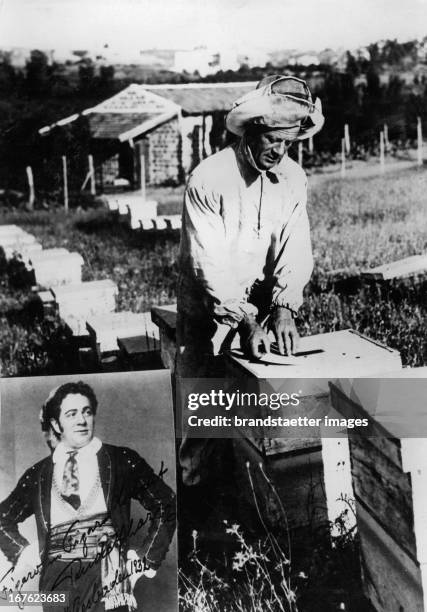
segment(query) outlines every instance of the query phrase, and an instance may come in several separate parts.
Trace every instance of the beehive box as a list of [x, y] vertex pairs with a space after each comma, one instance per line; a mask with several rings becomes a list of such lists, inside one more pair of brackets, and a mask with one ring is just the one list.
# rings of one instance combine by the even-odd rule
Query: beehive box
[[99, 280], [59, 286], [52, 289], [58, 308], [59, 315], [68, 326], [75, 337], [87, 336], [88, 332], [86, 326], [86, 322], [90, 317], [102, 314], [114, 312], [116, 305], [116, 297], [118, 293], [117, 285], [110, 279]]
[[163, 219], [166, 223], [168, 229], [177, 230], [181, 228], [182, 223], [182, 219], [181, 215], [166, 215], [162, 217]]
[[15, 234], [23, 231], [19, 226], [12, 224], [7, 224], [5, 225], [0, 225], [0, 237], [4, 236], [5, 235], [9, 235], [15, 233]]
[[[270, 386], [272, 391], [289, 392], [302, 391], [299, 405], [285, 410], [284, 416], [290, 418], [301, 416], [323, 419], [330, 412], [329, 381], [341, 376], [366, 376], [378, 374], [383, 371], [401, 368], [401, 360], [398, 352], [375, 342], [350, 330], [341, 331], [301, 338], [299, 352], [296, 356], [283, 357], [274, 353], [266, 355], [261, 361], [251, 361], [244, 357], [239, 349], [233, 349], [226, 357], [226, 368], [228, 376], [237, 380], [243, 390], [243, 381], [249, 381], [251, 391], [264, 391]], [[249, 440], [259, 448], [258, 460], [265, 463], [266, 469], [270, 472], [286, 508], [291, 529], [299, 531], [298, 544], [304, 539], [304, 529], [309, 526], [318, 527], [335, 521], [344, 510], [343, 504], [336, 500], [349, 494], [350, 480], [348, 448], [345, 438], [331, 437], [336, 432], [320, 427], [300, 427], [289, 430], [275, 430], [274, 436], [267, 430], [259, 432], [257, 440]], [[249, 436], [248, 431], [243, 431], [243, 436]], [[241, 459], [238, 455], [235, 462], [239, 463]], [[245, 471], [242, 464], [241, 473]]]
[[61, 285], [80, 283], [82, 279], [82, 268], [84, 261], [81, 255], [76, 252], [69, 252], [64, 249], [49, 249], [50, 253], [46, 252], [42, 252], [31, 258], [31, 264], [35, 277], [35, 282], [40, 286], [47, 288], [55, 287]]
[[157, 369], [162, 368], [162, 364], [160, 356], [160, 344], [158, 339], [150, 335], [139, 335], [135, 336], [118, 338], [117, 343], [120, 350], [121, 361], [126, 370]]
[[120, 193], [110, 194], [106, 197], [108, 207], [111, 211], [115, 211], [122, 215], [130, 215], [132, 209], [136, 215], [140, 211], [146, 211], [145, 217], [155, 217], [157, 214], [157, 203], [153, 200], [146, 200], [142, 191], [126, 191]]
[[41, 247], [34, 236], [22, 230], [18, 232], [6, 233], [0, 234], [0, 246], [3, 250], [7, 259], [9, 259], [15, 254], [22, 254], [31, 247], [36, 250], [41, 250]]
[[387, 612], [394, 610], [425, 612], [427, 608], [427, 418], [425, 407], [427, 392], [427, 367], [403, 370], [386, 374], [381, 379], [338, 381], [331, 385], [331, 401], [336, 411], [343, 417], [356, 413], [369, 421], [369, 435], [349, 434], [352, 485], [354, 493], [357, 529], [363, 563], [361, 570], [363, 589], [377, 612]]
[[119, 349], [117, 342], [118, 339], [129, 338], [139, 336], [143, 336], [152, 341], [158, 341], [158, 329], [152, 322], [149, 313], [120, 312], [89, 317], [86, 324], [91, 340], [92, 346], [96, 351], [100, 359], [105, 355], [109, 353], [117, 353]]
[[68, 254], [69, 252], [68, 250], [62, 247], [57, 248], [43, 249], [42, 251], [33, 253], [29, 260], [30, 265], [47, 260], [55, 259], [56, 257]]
[[12, 242], [18, 238], [23, 235], [27, 235], [27, 232], [21, 228], [15, 225], [0, 225], [0, 246]]
[[21, 260], [28, 266], [29, 262], [31, 258], [42, 252], [42, 246], [39, 242], [34, 242], [27, 245], [22, 246], [19, 251], [19, 255]]
[[371, 339], [364, 336], [353, 330], [345, 330], [330, 333], [301, 337], [298, 354], [287, 357], [279, 355], [273, 342], [272, 352], [257, 360], [252, 361], [244, 357], [240, 349], [233, 349], [227, 357], [228, 370], [232, 375], [240, 373], [260, 379], [267, 378], [304, 378], [308, 377], [329, 380], [336, 377], [368, 376], [374, 373], [401, 368], [401, 361], [399, 352]]
[[126, 201], [125, 208], [121, 205], [119, 209], [119, 214], [128, 214], [129, 218], [129, 222], [131, 229], [140, 229], [140, 220], [149, 218], [151, 219], [155, 219], [157, 215], [157, 202], [153, 200], [145, 201], [141, 199], [132, 200]]
[[44, 316], [51, 315], [57, 312], [57, 307], [53, 293], [49, 289], [44, 291], [38, 291], [36, 295], [36, 302], [40, 309], [40, 313]]
[[362, 277], [373, 280], [388, 280], [408, 277], [423, 273], [427, 273], [427, 254], [422, 254], [409, 257], [396, 261], [381, 265], [377, 267], [366, 270], [362, 272]]

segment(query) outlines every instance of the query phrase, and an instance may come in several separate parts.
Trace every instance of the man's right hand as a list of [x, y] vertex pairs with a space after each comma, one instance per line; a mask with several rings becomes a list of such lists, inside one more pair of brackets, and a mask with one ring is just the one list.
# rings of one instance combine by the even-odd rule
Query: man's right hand
[[240, 335], [241, 347], [245, 355], [249, 358], [254, 358], [259, 359], [264, 354], [269, 352], [270, 348], [270, 341], [266, 333], [263, 329], [256, 321], [254, 315], [248, 315], [243, 318], [239, 325], [238, 330]]

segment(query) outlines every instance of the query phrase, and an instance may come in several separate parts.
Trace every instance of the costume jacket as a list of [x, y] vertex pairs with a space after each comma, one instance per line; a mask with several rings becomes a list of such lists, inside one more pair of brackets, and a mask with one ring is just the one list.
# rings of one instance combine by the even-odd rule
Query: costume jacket
[[[115, 530], [127, 549], [130, 536], [136, 532], [135, 537], [141, 532], [142, 526], [132, 522], [130, 516], [131, 499], [137, 499], [147, 511], [146, 515], [148, 528], [147, 537], [141, 546], [132, 545], [153, 569], [157, 569], [165, 556], [174, 533], [176, 522], [175, 494], [142, 458], [134, 451], [128, 448], [103, 444], [97, 454], [100, 478], [107, 508]], [[51, 455], [36, 464], [24, 473], [14, 490], [0, 505], [0, 549], [14, 565], [22, 551], [29, 543], [19, 532], [17, 525], [33, 514], [36, 520], [41, 560], [46, 553], [50, 527], [51, 493], [54, 464]]]

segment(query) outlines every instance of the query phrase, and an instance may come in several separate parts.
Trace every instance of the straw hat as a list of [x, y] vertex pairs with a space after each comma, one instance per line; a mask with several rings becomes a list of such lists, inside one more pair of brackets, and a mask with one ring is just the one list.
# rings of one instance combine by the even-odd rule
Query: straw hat
[[264, 78], [254, 90], [244, 95], [235, 102], [226, 118], [226, 126], [229, 131], [241, 137], [248, 126], [258, 126], [270, 129], [288, 129], [292, 139], [302, 140], [314, 135], [322, 128], [324, 121], [320, 99], [316, 99], [314, 103], [309, 89], [305, 81], [295, 77], [275, 75]]

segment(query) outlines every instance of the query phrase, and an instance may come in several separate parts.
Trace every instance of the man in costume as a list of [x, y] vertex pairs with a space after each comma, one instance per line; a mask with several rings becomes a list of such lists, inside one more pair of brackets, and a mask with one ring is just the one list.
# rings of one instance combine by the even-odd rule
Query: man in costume
[[[51, 444], [52, 454], [27, 470], [7, 499], [0, 504], [0, 548], [12, 564], [19, 567], [20, 577], [26, 572], [40, 573], [39, 592], [57, 591], [70, 593], [69, 605], [71, 610], [89, 610], [99, 612], [112, 609], [125, 611], [137, 608], [133, 587], [139, 576], [153, 577], [166, 554], [175, 530], [175, 497], [172, 491], [141, 457], [132, 449], [105, 444], [94, 435], [97, 400], [91, 387], [83, 382], [71, 382], [60, 386], [51, 393], [43, 408], [41, 418], [43, 432], [52, 432], [56, 442]], [[19, 532], [18, 523], [35, 514], [38, 534], [38, 547], [29, 543]], [[147, 511], [146, 516], [135, 524], [130, 517], [131, 498], [138, 500]], [[137, 550], [130, 549], [130, 537], [138, 534], [145, 524], [149, 525], [146, 539]]]
[[[320, 130], [324, 122], [320, 101], [314, 101], [305, 82], [297, 78], [275, 75], [262, 80], [257, 88], [235, 102], [225, 121], [228, 130], [239, 137], [237, 143], [203, 160], [190, 175], [185, 194], [179, 262], [179, 275], [177, 295], [177, 356], [176, 369], [178, 394], [181, 387], [180, 379], [223, 376], [221, 353], [229, 347], [235, 334], [239, 333], [242, 350], [251, 358], [259, 358], [270, 349], [269, 330], [274, 333], [279, 352], [284, 355], [295, 353], [299, 344], [295, 320], [303, 298], [303, 290], [311, 275], [313, 263], [308, 219], [306, 210], [307, 180], [303, 169], [286, 154], [293, 141], [306, 139]], [[198, 473], [202, 451], [209, 445], [187, 440], [181, 447], [180, 456], [184, 482], [196, 485], [200, 478]]]

